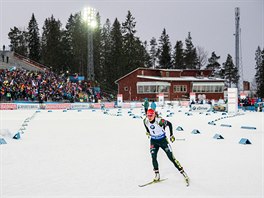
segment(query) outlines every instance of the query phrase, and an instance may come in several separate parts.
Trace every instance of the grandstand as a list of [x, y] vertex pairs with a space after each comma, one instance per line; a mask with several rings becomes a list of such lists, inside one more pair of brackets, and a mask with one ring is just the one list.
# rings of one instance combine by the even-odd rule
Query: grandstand
[[12, 51], [0, 51], [1, 57], [0, 65], [0, 69], [10, 69], [14, 68], [23, 69], [31, 71], [43, 71], [48, 70], [50, 69], [46, 66], [32, 60], [28, 59], [28, 58], [16, 53]]
[[74, 76], [64, 73], [57, 74], [53, 72], [47, 67], [18, 54], [10, 51], [0, 51], [1, 56], [0, 67], [0, 102], [16, 102], [20, 101], [33, 102], [37, 102], [41, 103], [46, 102], [91, 102], [96, 103], [100, 101], [110, 101], [114, 99], [114, 96], [110, 93], [101, 90], [100, 84], [96, 82], [86, 81], [78, 75]]

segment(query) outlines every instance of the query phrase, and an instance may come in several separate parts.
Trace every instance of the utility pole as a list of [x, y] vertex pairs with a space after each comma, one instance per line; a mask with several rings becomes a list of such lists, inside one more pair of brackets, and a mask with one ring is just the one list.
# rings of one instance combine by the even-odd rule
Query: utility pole
[[96, 23], [96, 10], [93, 8], [87, 7], [89, 8], [84, 8], [83, 12], [82, 13], [83, 20], [86, 21], [88, 30], [87, 39], [87, 80], [94, 81], [95, 79], [94, 67], [93, 50], [93, 31], [97, 24]]
[[243, 72], [242, 63], [241, 51], [241, 37], [240, 20], [240, 9], [241, 8], [237, 7], [235, 9], [235, 29], [236, 27], [235, 36], [235, 66], [237, 67], [239, 76], [240, 76], [237, 85], [236, 83], [236, 87], [238, 88], [238, 93], [240, 93], [240, 91], [243, 91]]

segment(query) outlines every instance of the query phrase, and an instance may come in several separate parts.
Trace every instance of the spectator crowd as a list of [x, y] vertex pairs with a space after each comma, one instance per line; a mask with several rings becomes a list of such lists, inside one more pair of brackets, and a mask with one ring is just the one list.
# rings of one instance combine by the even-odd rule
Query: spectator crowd
[[4, 69], [0, 70], [0, 101], [9, 101], [11, 102], [15, 100], [23, 101], [44, 102], [51, 101], [74, 102], [95, 102], [101, 98], [100, 92], [94, 92], [94, 91], [89, 82], [83, 81], [71, 82], [66, 74], [62, 74], [58, 75], [51, 71], [46, 70], [45, 72], [30, 71], [18, 69], [15, 68], [10, 70]]

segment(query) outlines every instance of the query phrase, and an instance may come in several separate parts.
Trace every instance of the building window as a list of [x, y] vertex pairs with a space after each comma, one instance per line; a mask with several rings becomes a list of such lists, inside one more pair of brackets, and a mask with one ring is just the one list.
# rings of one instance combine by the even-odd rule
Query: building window
[[174, 85], [173, 89], [174, 91], [174, 93], [179, 92], [187, 92], [187, 86], [185, 85]]
[[137, 93], [143, 93], [143, 86], [137, 86]]
[[144, 86], [144, 93], [150, 93], [150, 86]]
[[152, 85], [156, 83], [151, 82], [146, 84], [145, 83], [142, 85], [137, 85], [137, 93], [140, 94], [147, 94], [145, 93], [149, 94], [164, 93], [169, 93], [169, 89], [170, 85], [169, 84], [167, 85]]
[[169, 86], [163, 85], [159, 85], [158, 87], [157, 85], [159, 92], [160, 93], [168, 93], [169, 91]]
[[152, 93], [156, 93], [156, 89], [157, 91], [156, 86], [152, 86], [154, 85], [150, 86], [150, 92]]
[[201, 85], [197, 84], [194, 84], [192, 88], [192, 92], [199, 93], [222, 93], [224, 90], [224, 83], [223, 85], [219, 84], [205, 84]]
[[128, 91], [128, 87], [124, 87], [124, 91]]
[[169, 77], [169, 72], [166, 72], [166, 77]]

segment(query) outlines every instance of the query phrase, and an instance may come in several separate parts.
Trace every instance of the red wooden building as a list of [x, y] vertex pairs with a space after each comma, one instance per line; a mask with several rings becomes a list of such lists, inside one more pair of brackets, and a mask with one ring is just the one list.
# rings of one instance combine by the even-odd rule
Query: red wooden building
[[145, 98], [156, 100], [156, 98], [159, 93], [163, 93], [166, 100], [175, 100], [188, 99], [191, 92], [195, 93], [196, 97], [204, 96], [208, 99], [224, 99], [224, 79], [212, 77], [212, 70], [198, 70], [162, 69], [138, 68], [115, 81], [116, 84], [118, 84], [118, 94], [123, 94], [123, 100], [133, 101], [134, 100], [141, 100]]

